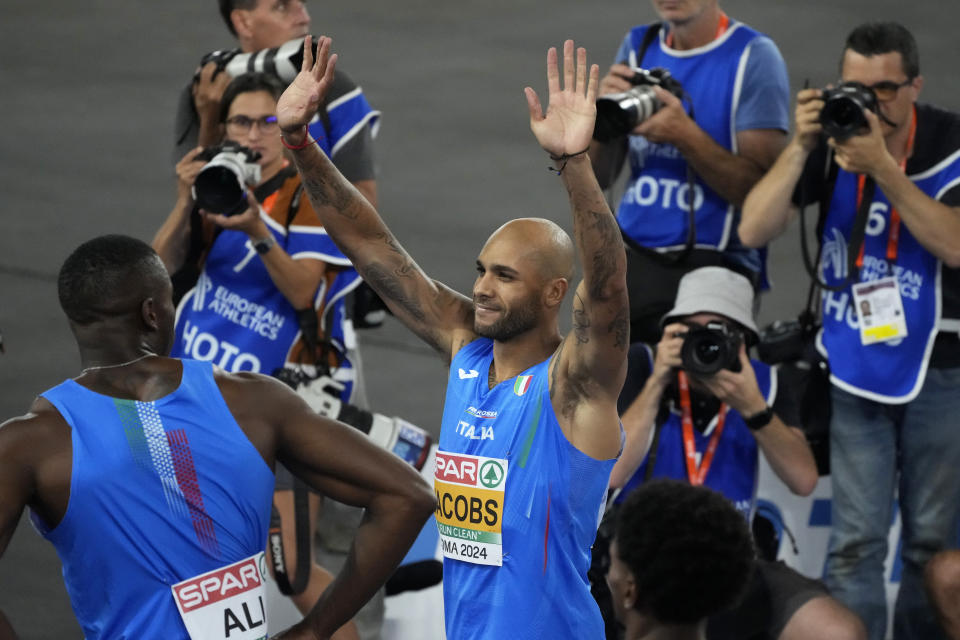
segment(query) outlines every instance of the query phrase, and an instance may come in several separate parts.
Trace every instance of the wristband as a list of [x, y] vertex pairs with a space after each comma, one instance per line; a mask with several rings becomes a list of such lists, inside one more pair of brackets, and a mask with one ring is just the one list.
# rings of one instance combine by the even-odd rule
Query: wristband
[[286, 149], [295, 150], [301, 150], [309, 146], [315, 142], [315, 141], [310, 138], [308, 126], [304, 125], [305, 133], [305, 137], [304, 142], [298, 145], [292, 145], [287, 142], [284, 137], [282, 131], [280, 136], [281, 142]]
[[772, 421], [774, 414], [772, 407], [768, 406], [760, 412], [749, 417], [744, 417], [744, 422], [751, 431], [758, 431], [768, 425]]
[[547, 168], [549, 170], [557, 175], [561, 175], [566, 166], [569, 159], [587, 153], [590, 147], [589, 146], [582, 151], [570, 154], [563, 154], [559, 156], [555, 156], [549, 153], [549, 156], [555, 163], [564, 162], [559, 168], [551, 166]]

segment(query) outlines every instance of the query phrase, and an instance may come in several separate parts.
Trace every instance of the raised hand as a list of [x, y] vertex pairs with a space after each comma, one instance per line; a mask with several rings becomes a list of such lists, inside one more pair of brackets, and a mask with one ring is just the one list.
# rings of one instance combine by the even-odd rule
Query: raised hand
[[338, 56], [329, 54], [331, 39], [322, 35], [318, 41], [316, 61], [314, 59], [311, 44], [311, 36], [307, 35], [304, 40], [303, 60], [301, 70], [279, 99], [277, 105], [277, 120], [282, 133], [287, 140], [295, 144], [301, 142], [306, 135], [306, 127], [317, 112], [323, 97], [332, 85], [335, 66]]
[[595, 64], [590, 67], [588, 78], [586, 50], [582, 47], [576, 51], [576, 63], [574, 59], [574, 42], [568, 39], [564, 44], [563, 87], [561, 87], [556, 48], [549, 48], [547, 55], [547, 73], [549, 96], [548, 108], [545, 115], [538, 96], [532, 88], [526, 87], [525, 92], [530, 114], [530, 126], [540, 145], [554, 158], [581, 153], [588, 148], [593, 135], [596, 113], [596, 101], [599, 79], [599, 67]]

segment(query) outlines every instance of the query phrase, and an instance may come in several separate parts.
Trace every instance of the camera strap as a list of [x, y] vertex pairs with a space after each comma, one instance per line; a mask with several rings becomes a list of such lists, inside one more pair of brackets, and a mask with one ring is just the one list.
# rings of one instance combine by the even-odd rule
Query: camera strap
[[282, 535], [282, 521], [275, 505], [272, 509], [268, 537], [268, 546], [274, 571], [274, 576], [279, 590], [285, 595], [296, 595], [305, 591], [311, 570], [312, 554], [310, 549], [308, 491], [306, 485], [294, 475], [294, 521], [296, 541], [296, 566], [292, 582], [287, 568]]
[[728, 408], [727, 403], [721, 403], [717, 416], [717, 422], [701, 461], [698, 466], [696, 456], [697, 456], [692, 415], [692, 404], [688, 377], [682, 369], [678, 374], [678, 383], [682, 416], [682, 432], [687, 473], [690, 484], [694, 486], [702, 485], [708, 473], [724, 429]]
[[842, 291], [859, 278], [858, 258], [863, 248], [866, 226], [876, 186], [875, 181], [870, 176], [864, 176], [864, 181], [847, 247], [846, 256], [847, 260], [846, 275], [842, 282], [836, 285], [829, 285], [821, 279], [818, 272], [822, 248], [822, 236], [837, 177], [838, 167], [831, 154], [827, 155], [827, 166], [826, 189], [819, 202], [819, 215], [817, 225], [818, 250], [815, 263], [811, 260], [806, 228], [805, 207], [800, 207], [800, 232], [801, 246], [805, 267], [810, 277], [823, 291]]
[[[896, 209], [891, 206], [889, 217], [889, 232], [886, 253], [887, 260], [894, 264], [897, 260], [900, 225], [900, 216]], [[909, 131], [905, 155], [899, 164], [901, 171], [905, 173], [907, 160], [911, 156], [914, 146], [917, 124], [916, 106], [912, 112], [912, 118]], [[866, 176], [861, 174], [858, 178], [857, 202], [859, 207], [862, 203]], [[857, 260], [857, 266], [862, 268], [864, 257], [864, 246], [861, 245]]]

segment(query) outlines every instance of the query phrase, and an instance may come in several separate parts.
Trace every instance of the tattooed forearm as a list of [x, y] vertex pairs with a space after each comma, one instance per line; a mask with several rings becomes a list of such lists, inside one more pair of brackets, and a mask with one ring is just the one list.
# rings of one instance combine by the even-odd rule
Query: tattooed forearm
[[360, 272], [364, 280], [381, 296], [387, 301], [392, 302], [402, 311], [418, 322], [426, 321], [426, 316], [419, 302], [404, 288], [404, 284], [398, 276], [397, 270], [390, 270], [378, 263], [371, 263], [362, 267]]
[[[585, 260], [585, 269], [584, 278], [588, 286], [588, 295], [593, 299], [604, 299], [608, 293], [607, 289], [612, 277], [625, 271], [625, 255], [622, 249], [622, 240], [616, 223], [610, 214], [604, 211], [589, 210], [584, 215], [583, 224], [578, 225], [577, 235]], [[589, 255], [589, 264], [586, 263]]]
[[356, 206], [356, 199], [359, 194], [320, 152], [311, 155], [295, 154], [295, 162], [301, 174], [304, 187], [315, 209], [330, 207], [351, 220], [358, 217], [360, 208]]

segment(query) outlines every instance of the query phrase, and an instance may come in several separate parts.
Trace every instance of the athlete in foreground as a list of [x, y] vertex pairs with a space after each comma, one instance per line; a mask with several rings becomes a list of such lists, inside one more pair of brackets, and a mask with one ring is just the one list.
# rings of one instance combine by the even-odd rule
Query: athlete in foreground
[[345, 425], [318, 416], [294, 392], [277, 380], [253, 373], [227, 374], [210, 363], [165, 357], [173, 342], [174, 310], [169, 276], [157, 254], [144, 242], [123, 236], [101, 236], [82, 245], [66, 260], [59, 274], [59, 298], [79, 347], [83, 371], [38, 397], [28, 414], [0, 426], [0, 553], [7, 547], [25, 505], [30, 507], [36, 526], [57, 548], [72, 606], [86, 638], [241, 640], [264, 638], [267, 630], [263, 591], [265, 545], [274, 483], [273, 466], [278, 460], [320, 492], [368, 510], [345, 568], [303, 621], [280, 636], [284, 638], [328, 638], [381, 586], [403, 556], [435, 505], [428, 487], [408, 465]]
[[[427, 277], [394, 238], [372, 206], [343, 178], [307, 135], [306, 126], [333, 74], [336, 56], [329, 56], [329, 40], [322, 38], [315, 65], [307, 38], [302, 71], [278, 102], [278, 118], [285, 144], [290, 148], [313, 206], [331, 237], [402, 322], [442, 355], [450, 370], [436, 469], [437, 516], [444, 556], [445, 625], [449, 638], [602, 638], [601, 614], [590, 596], [586, 573], [610, 470], [622, 444], [615, 400], [623, 383], [629, 334], [624, 251], [618, 228], [599, 188], [586, 155], [594, 127], [598, 67], [587, 68], [585, 50], [565, 42], [562, 81], [555, 48], [547, 53], [549, 108], [545, 115], [535, 91], [526, 88], [531, 127], [540, 145], [550, 155], [568, 193], [573, 213], [574, 242], [553, 222], [538, 218], [513, 219], [492, 234], [476, 259], [478, 274], [470, 299]], [[579, 253], [584, 275], [573, 296], [573, 331], [564, 338], [559, 332], [558, 315], [573, 273], [575, 253]]]

